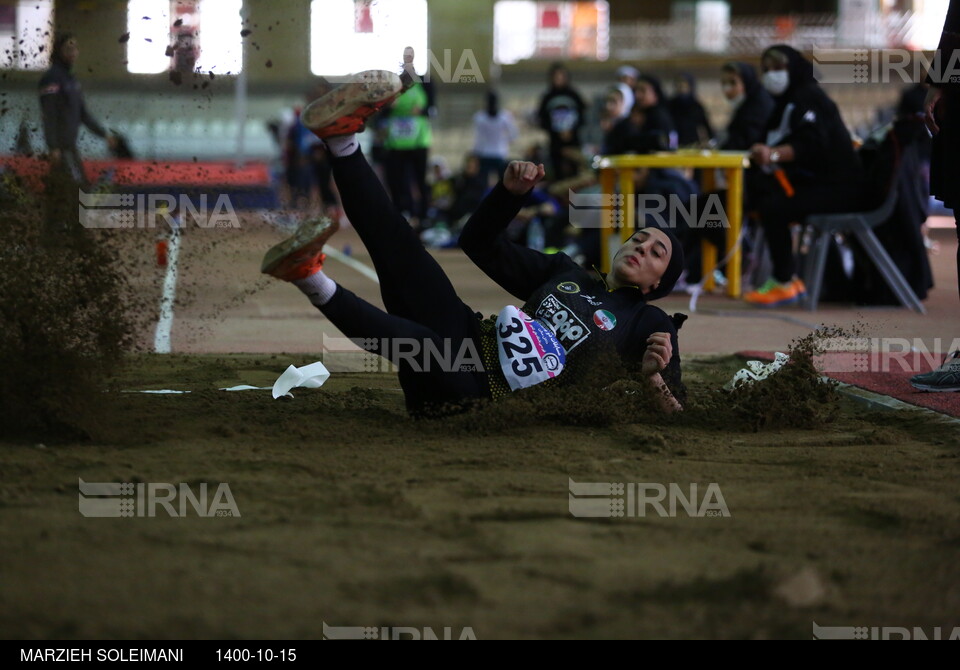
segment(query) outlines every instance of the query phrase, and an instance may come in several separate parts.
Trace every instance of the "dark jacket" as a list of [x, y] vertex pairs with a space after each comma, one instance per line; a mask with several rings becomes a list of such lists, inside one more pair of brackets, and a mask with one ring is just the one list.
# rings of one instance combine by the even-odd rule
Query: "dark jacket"
[[673, 149], [673, 138], [676, 133], [675, 127], [669, 114], [662, 104], [643, 110], [644, 122], [638, 126], [629, 115], [615, 124], [605, 138], [604, 147], [604, 152], [610, 154], [642, 154]]
[[863, 173], [859, 158], [853, 146], [851, 137], [836, 105], [814, 79], [812, 63], [791, 47], [779, 44], [773, 48], [786, 54], [789, 60], [789, 87], [780, 96], [774, 96], [775, 106], [768, 122], [766, 144], [773, 146], [788, 144], [794, 149], [795, 160], [782, 166], [793, 183], [849, 184], [863, 182]]
[[679, 145], [683, 146], [695, 144], [713, 138], [713, 131], [705, 110], [701, 102], [696, 97], [695, 79], [692, 75], [685, 73], [681, 75], [687, 82], [690, 89], [689, 93], [672, 97], [667, 104], [667, 108], [676, 128]]
[[950, 0], [949, 6], [937, 52], [937, 64], [926, 81], [943, 89], [943, 96], [936, 110], [936, 118], [940, 130], [933, 140], [931, 159], [931, 178], [930, 191], [938, 199], [944, 202], [947, 207], [955, 209], [960, 208], [960, 152], [960, 72], [950, 72], [949, 66], [958, 62], [960, 46], [960, 0]]
[[[649, 336], [656, 332], [670, 332], [674, 355], [662, 375], [678, 400], [683, 401], [684, 392], [680, 376], [680, 360], [675, 321], [659, 308], [649, 304], [638, 287], [625, 287], [612, 291], [607, 290], [604, 277], [598, 273], [585, 270], [564, 253], [547, 255], [509, 241], [504, 231], [524, 203], [524, 197], [511, 194], [500, 182], [484, 200], [464, 228], [459, 242], [467, 256], [502, 288], [524, 303], [522, 311], [554, 330], [567, 354], [567, 367], [558, 380], [563, 383], [574, 381], [602, 356], [603, 351], [615, 351], [625, 363], [640, 363], [646, 349]], [[611, 321], [594, 316], [604, 310], [613, 315], [614, 328], [604, 329], [599, 324]]]
[[720, 150], [741, 151], [749, 150], [754, 144], [765, 142], [767, 125], [774, 107], [774, 101], [771, 95], [764, 89], [757, 76], [755, 69], [749, 64], [738, 62], [734, 64], [743, 83], [746, 97], [733, 114], [727, 129], [727, 137], [720, 146]]
[[75, 150], [80, 124], [84, 124], [95, 134], [101, 137], [106, 137], [106, 131], [90, 114], [86, 107], [80, 83], [67, 66], [55, 61], [42, 77], [39, 83], [39, 93], [45, 138], [49, 150]]

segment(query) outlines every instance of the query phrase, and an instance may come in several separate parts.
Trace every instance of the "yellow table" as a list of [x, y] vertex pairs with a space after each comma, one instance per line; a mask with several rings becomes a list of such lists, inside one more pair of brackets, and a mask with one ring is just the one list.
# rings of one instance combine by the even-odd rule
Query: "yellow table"
[[[749, 166], [747, 154], [742, 152], [685, 150], [674, 152], [662, 152], [640, 155], [601, 156], [594, 164], [599, 170], [601, 187], [604, 194], [614, 194], [618, 182], [624, 203], [624, 225], [620, 226], [622, 240], [626, 241], [634, 233], [635, 210], [634, 171], [643, 168], [718, 168], [724, 170], [727, 183], [727, 193], [725, 211], [729, 225], [726, 230], [727, 249], [733, 251], [727, 266], [727, 294], [732, 297], [741, 297], [741, 250], [737, 244], [742, 224], [743, 184], [743, 169]], [[611, 261], [609, 239], [614, 227], [612, 221], [612, 209], [604, 207], [601, 211], [601, 253], [603, 271], [609, 271]], [[717, 249], [705, 239], [702, 243], [702, 262], [706, 289], [712, 289], [714, 284], [712, 272], [717, 262]]]

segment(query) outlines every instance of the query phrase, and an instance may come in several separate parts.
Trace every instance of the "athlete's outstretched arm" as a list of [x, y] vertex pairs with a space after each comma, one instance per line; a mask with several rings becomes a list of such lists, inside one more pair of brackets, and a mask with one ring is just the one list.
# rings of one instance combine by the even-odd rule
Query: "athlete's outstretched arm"
[[543, 166], [527, 162], [513, 161], [506, 169], [503, 180], [486, 196], [465, 226], [460, 237], [460, 245], [468, 257], [495, 282], [518, 299], [526, 300], [531, 293], [554, 275], [577, 266], [567, 255], [561, 253], [548, 255], [511, 242], [504, 233], [505, 228], [514, 219], [521, 208], [526, 194], [543, 178]]

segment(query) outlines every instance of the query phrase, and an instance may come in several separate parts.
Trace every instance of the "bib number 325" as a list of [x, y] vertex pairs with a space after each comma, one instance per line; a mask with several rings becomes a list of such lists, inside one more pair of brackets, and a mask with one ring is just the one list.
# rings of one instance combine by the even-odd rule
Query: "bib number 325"
[[556, 377], [563, 369], [565, 362], [565, 354], [564, 349], [551, 330], [531, 318], [515, 306], [507, 306], [499, 313], [496, 324], [498, 351], [501, 368], [511, 390], [515, 390], [535, 385]]

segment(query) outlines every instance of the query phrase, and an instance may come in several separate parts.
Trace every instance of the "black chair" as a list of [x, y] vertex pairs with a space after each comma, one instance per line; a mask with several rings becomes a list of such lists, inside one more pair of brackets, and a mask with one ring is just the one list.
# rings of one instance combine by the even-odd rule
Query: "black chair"
[[898, 180], [894, 179], [883, 203], [873, 211], [853, 213], [810, 215], [804, 223], [811, 227], [815, 236], [808, 259], [804, 280], [807, 288], [806, 308], [814, 312], [818, 306], [831, 236], [837, 233], [853, 234], [860, 242], [863, 248], [877, 268], [888, 285], [902, 305], [922, 314], [927, 312], [915, 293], [872, 230], [890, 219], [896, 205], [899, 193]]

